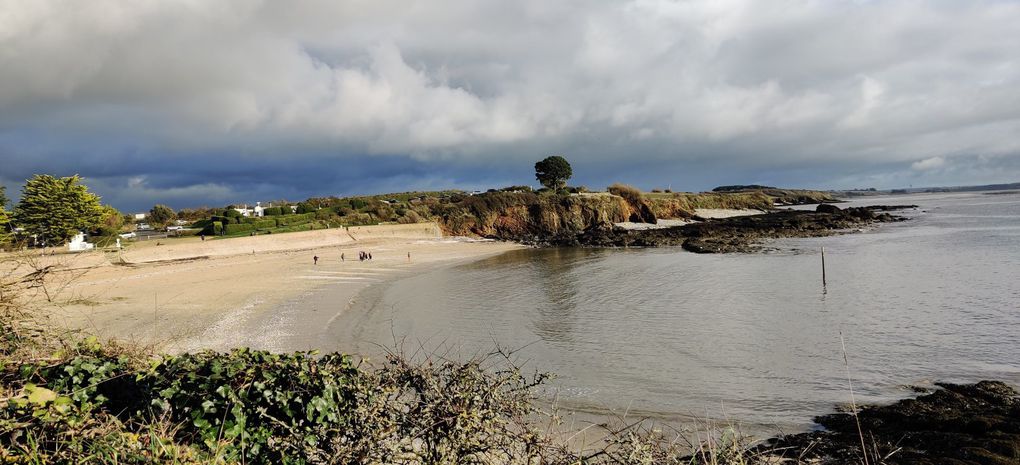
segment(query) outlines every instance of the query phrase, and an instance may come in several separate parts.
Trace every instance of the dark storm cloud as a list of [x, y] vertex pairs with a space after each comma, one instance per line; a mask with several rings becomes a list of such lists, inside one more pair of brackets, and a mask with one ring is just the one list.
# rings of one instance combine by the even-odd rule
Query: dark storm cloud
[[856, 187], [997, 182], [1020, 180], [1020, 31], [1020, 5], [1010, 2], [827, 1], [469, 1], [419, 2], [253, 1], [77, 2], [0, 0], [0, 181], [13, 192], [32, 173], [82, 174], [106, 200], [123, 209], [142, 209], [160, 201], [177, 207], [320, 195], [456, 187], [471, 189], [532, 182], [534, 160], [558, 152], [574, 162], [576, 183], [601, 188], [613, 181], [690, 190], [746, 182], [799, 186]]

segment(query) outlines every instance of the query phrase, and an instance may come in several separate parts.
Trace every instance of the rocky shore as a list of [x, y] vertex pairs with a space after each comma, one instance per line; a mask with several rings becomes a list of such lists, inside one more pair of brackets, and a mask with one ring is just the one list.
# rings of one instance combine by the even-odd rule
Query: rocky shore
[[892, 215], [889, 211], [917, 208], [915, 205], [855, 207], [843, 209], [831, 204], [822, 204], [814, 211], [784, 210], [755, 215], [716, 219], [701, 219], [693, 223], [662, 229], [629, 230], [621, 228], [594, 227], [575, 235], [557, 237], [538, 242], [539, 245], [595, 247], [644, 247], [681, 246], [686, 250], [697, 253], [718, 253], [749, 252], [757, 250], [762, 240], [792, 237], [813, 237], [830, 235], [878, 223], [901, 221], [905, 218]]
[[[938, 389], [914, 399], [903, 400], [892, 405], [864, 407], [858, 415], [870, 463], [881, 463], [887, 465], [1003, 465], [1020, 463], [1020, 397], [1015, 389], [999, 381], [983, 381], [973, 384], [937, 383]], [[862, 463], [861, 446], [862, 440], [854, 416], [846, 412], [818, 417], [814, 420], [826, 429], [772, 439], [757, 447], [756, 452], [766, 455], [776, 455], [802, 463], [815, 463], [823, 465], [856, 465]]]

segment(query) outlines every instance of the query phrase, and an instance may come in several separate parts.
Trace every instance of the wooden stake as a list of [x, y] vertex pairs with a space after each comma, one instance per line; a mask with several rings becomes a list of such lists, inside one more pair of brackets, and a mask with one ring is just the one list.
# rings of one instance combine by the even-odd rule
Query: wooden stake
[[826, 285], [826, 277], [825, 260], [824, 247], [821, 247], [821, 255], [822, 275], [823, 287], [827, 286]]

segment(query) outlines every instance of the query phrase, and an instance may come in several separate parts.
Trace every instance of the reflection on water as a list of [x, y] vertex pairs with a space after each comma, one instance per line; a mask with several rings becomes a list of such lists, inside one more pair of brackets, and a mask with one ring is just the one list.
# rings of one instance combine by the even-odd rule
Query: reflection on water
[[[523, 250], [394, 282], [330, 328], [343, 350], [373, 353], [399, 339], [428, 348], [452, 348], [463, 356], [488, 351], [496, 344], [517, 347], [530, 368], [554, 372], [562, 403], [583, 410], [613, 409], [670, 419], [698, 416], [734, 418], [754, 424], [800, 427], [848, 398], [839, 333], [845, 334], [854, 381], [865, 401], [881, 401], [908, 395], [903, 385], [994, 378], [1020, 382], [1020, 348], [1015, 335], [1020, 323], [1020, 196], [976, 194], [913, 195], [860, 202], [865, 204], [916, 203], [922, 207], [913, 221], [888, 225], [864, 234], [774, 242], [778, 252], [750, 255], [695, 255], [676, 249], [557, 249]], [[829, 287], [822, 293], [818, 249], [825, 246]]]

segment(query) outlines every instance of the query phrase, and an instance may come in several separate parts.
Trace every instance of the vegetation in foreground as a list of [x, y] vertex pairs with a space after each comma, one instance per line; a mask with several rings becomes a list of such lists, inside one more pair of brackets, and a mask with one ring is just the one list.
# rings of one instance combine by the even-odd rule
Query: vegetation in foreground
[[206, 352], [180, 355], [151, 355], [87, 338], [62, 344], [52, 352], [18, 334], [18, 329], [5, 323], [0, 372], [0, 459], [5, 463], [302, 463], [437, 464], [482, 463], [517, 464], [592, 464], [699, 463], [711, 455], [713, 463], [751, 463], [744, 445], [727, 438], [699, 457], [684, 458], [700, 450], [686, 442], [632, 426], [608, 433], [597, 445], [578, 452], [552, 441], [556, 418], [542, 413], [534, 402], [544, 374], [524, 375], [503, 351], [463, 363], [432, 358], [414, 363], [392, 354], [382, 366], [370, 366], [344, 354], [278, 354], [240, 349], [227, 354]]

